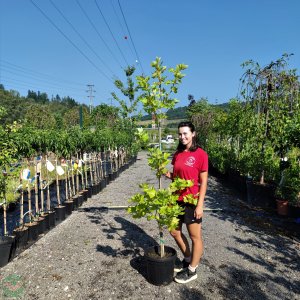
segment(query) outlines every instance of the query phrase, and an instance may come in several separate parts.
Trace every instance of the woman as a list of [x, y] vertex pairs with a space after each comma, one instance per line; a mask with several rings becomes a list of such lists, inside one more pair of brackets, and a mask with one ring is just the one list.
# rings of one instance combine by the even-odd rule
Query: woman
[[[194, 125], [190, 122], [181, 122], [178, 126], [179, 143], [175, 154], [172, 161], [173, 168], [173, 172], [168, 172], [164, 175], [171, 179], [178, 177], [193, 181], [194, 185], [181, 191], [177, 202], [184, 208], [184, 215], [179, 216], [179, 225], [177, 229], [170, 232], [185, 257], [179, 264], [175, 266], [175, 272], [178, 272], [174, 278], [177, 283], [186, 283], [197, 278], [197, 274], [196, 270], [203, 252], [203, 245], [201, 227], [203, 213], [204, 199], [206, 193], [208, 176], [208, 157], [206, 152], [197, 146], [196, 139], [196, 134]], [[197, 205], [190, 204], [183, 201], [184, 196], [191, 194], [197, 199]], [[191, 250], [186, 236], [182, 232], [182, 226], [185, 222], [192, 244]]]

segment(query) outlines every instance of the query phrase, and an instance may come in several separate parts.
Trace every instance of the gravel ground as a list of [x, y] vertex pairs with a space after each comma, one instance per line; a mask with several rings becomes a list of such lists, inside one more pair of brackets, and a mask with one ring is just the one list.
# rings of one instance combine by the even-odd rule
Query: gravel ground
[[[41, 238], [33, 245], [0, 270], [0, 280], [2, 280], [2, 299], [7, 299], [4, 295], [4, 283], [7, 278], [15, 279], [15, 290], [21, 299], [168, 299], [300, 299], [300, 246], [298, 241], [286, 236], [263, 220], [255, 210], [250, 210], [239, 198], [236, 193], [222, 185], [216, 178], [210, 176], [206, 204], [207, 209], [221, 209], [206, 211], [203, 223], [203, 235], [205, 247], [203, 258], [199, 267], [197, 280], [184, 285], [173, 282], [167, 286], [153, 286], [145, 278], [145, 264], [143, 258], [143, 249], [153, 245], [157, 239], [156, 223], [143, 220], [135, 220], [122, 209], [103, 209], [103, 206], [117, 206], [126, 205], [129, 197], [139, 191], [138, 184], [144, 182], [156, 184], [156, 178], [147, 165], [146, 154], [140, 153], [137, 162], [123, 173], [102, 191], [84, 203], [81, 208]], [[175, 243], [166, 232], [166, 244], [177, 249]], [[179, 252], [178, 257], [183, 258]]]

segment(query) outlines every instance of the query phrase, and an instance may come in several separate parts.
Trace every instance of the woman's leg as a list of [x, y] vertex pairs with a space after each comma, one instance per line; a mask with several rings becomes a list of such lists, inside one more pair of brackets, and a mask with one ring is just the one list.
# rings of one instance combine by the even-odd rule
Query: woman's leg
[[170, 233], [175, 240], [178, 246], [182, 252], [185, 258], [186, 257], [190, 257], [191, 254], [189, 245], [188, 241], [186, 237], [182, 232], [182, 223], [180, 222], [178, 227], [174, 230], [170, 231]]
[[190, 264], [191, 267], [195, 267], [199, 264], [201, 257], [203, 253], [203, 247], [202, 232], [202, 228], [201, 224], [195, 223], [192, 224], [188, 224], [187, 227], [189, 234], [190, 237], [192, 241], [191, 261]]

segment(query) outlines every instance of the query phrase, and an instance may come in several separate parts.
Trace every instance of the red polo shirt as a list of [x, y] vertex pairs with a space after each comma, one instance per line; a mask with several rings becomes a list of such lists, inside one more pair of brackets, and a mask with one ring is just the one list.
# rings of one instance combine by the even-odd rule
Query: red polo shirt
[[193, 186], [180, 191], [179, 199], [177, 200], [182, 201], [184, 196], [189, 194], [193, 194], [197, 198], [199, 190], [199, 173], [208, 171], [208, 155], [203, 149], [199, 148], [195, 151], [187, 151], [179, 152], [177, 151], [174, 155], [172, 162], [173, 168], [173, 178], [178, 177], [182, 179], [191, 180], [195, 183]]

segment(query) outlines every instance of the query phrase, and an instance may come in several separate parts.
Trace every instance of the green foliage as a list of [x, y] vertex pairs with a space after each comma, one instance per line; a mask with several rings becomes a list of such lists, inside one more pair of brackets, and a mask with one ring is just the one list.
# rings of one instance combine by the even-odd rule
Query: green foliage
[[166, 226], [169, 230], [175, 229], [178, 225], [179, 221], [178, 216], [183, 214], [183, 209], [177, 204], [178, 196], [176, 192], [185, 188], [191, 185], [190, 181], [184, 181], [179, 179], [175, 179], [173, 183], [169, 187], [165, 189], [157, 189], [147, 184], [141, 184], [140, 186], [143, 192], [135, 195], [130, 198], [129, 202], [133, 204], [133, 206], [131, 206], [126, 210], [135, 218], [140, 218], [145, 217], [149, 220], [155, 220], [157, 223], [160, 230]]
[[96, 127], [97, 128], [105, 128], [109, 127], [112, 128], [117, 125], [117, 124], [119, 120], [119, 110], [117, 107], [106, 105], [108, 104], [101, 104], [94, 108], [92, 112], [91, 117], [92, 125], [93, 123]]
[[135, 131], [135, 136], [137, 139], [137, 144], [138, 142], [140, 146], [143, 150], [144, 149], [148, 146], [149, 140], [149, 136], [147, 132], [148, 131], [146, 131], [142, 128], [137, 128], [136, 133]]
[[247, 68], [241, 79], [241, 93], [244, 98], [243, 101], [238, 99], [231, 99], [226, 108], [222, 109], [218, 106], [209, 105], [207, 99], [202, 98], [187, 109], [189, 117], [196, 127], [199, 144], [207, 151], [212, 165], [224, 173], [234, 170], [245, 176], [250, 175], [256, 181], [272, 183], [279, 183], [281, 176], [279, 164], [280, 158], [290, 155], [291, 149], [295, 148], [299, 149], [300, 125], [300, 110], [299, 81], [295, 70], [287, 70], [287, 63], [288, 55], [284, 55], [280, 58], [264, 67], [250, 60], [242, 65]]
[[151, 67], [154, 69], [151, 76], [136, 76], [137, 80], [140, 87], [143, 92], [143, 94], [140, 99], [143, 104], [144, 110], [149, 114], [154, 115], [158, 124], [161, 120], [166, 118], [166, 114], [164, 110], [168, 109], [172, 109], [178, 101], [176, 98], [171, 98], [171, 94], [176, 94], [178, 90], [178, 86], [181, 82], [183, 77], [186, 76], [181, 72], [186, 69], [187, 65], [182, 64], [178, 64], [175, 68], [170, 68], [169, 71], [173, 76], [169, 79], [165, 73], [167, 70], [166, 66], [163, 66], [162, 59], [157, 57], [151, 64]]
[[127, 87], [125, 87], [123, 82], [120, 80], [115, 80], [114, 84], [117, 88], [124, 96], [128, 98], [129, 101], [121, 99], [117, 96], [115, 92], [110, 93], [113, 97], [120, 105], [121, 114], [124, 119], [129, 118], [132, 120], [132, 115], [135, 111], [136, 112], [139, 99], [136, 95], [137, 91], [139, 90], [139, 86], [135, 86], [134, 82], [132, 78], [133, 75], [135, 71], [135, 67], [131, 66], [129, 66], [124, 70], [127, 78]]
[[283, 170], [282, 173], [281, 179], [277, 187], [275, 192], [275, 196], [280, 199], [288, 200], [291, 205], [300, 206], [300, 148], [292, 148], [287, 157], [288, 161], [288, 167]]
[[[178, 215], [182, 214], [182, 210], [177, 203], [178, 196], [175, 192], [191, 183], [173, 183], [166, 189], [161, 189], [161, 176], [167, 172], [167, 167], [169, 154], [161, 152], [161, 147], [149, 149], [148, 163], [152, 170], [155, 170], [159, 183], [159, 188], [157, 189], [146, 184], [141, 185], [143, 192], [135, 195], [129, 200], [134, 206], [129, 207], [128, 212], [132, 214], [134, 218], [147, 217], [148, 221], [153, 219], [157, 221], [161, 238], [163, 235], [162, 229], [166, 226], [170, 230], [175, 229], [178, 225]], [[150, 64], [154, 69], [151, 76], [136, 76], [140, 88], [143, 92], [140, 99], [146, 112], [154, 116], [159, 126], [159, 142], [161, 139], [161, 129], [160, 125], [162, 119], [166, 118], [164, 110], [173, 108], [178, 100], [171, 98], [171, 94], [176, 94], [178, 90], [178, 86], [184, 76], [181, 72], [188, 67], [182, 64], [177, 65], [176, 68], [170, 68], [169, 71], [173, 75], [171, 79], [168, 79], [165, 73], [167, 69], [162, 63], [161, 58], [158, 58]], [[161, 252], [161, 256], [164, 255], [163, 245], [160, 239]]]
[[150, 148], [149, 150], [149, 154], [148, 163], [152, 170], [155, 170], [157, 178], [159, 178], [168, 171], [166, 167], [169, 163], [170, 162], [168, 158], [169, 158], [170, 155], [171, 154], [162, 152], [159, 148]]

